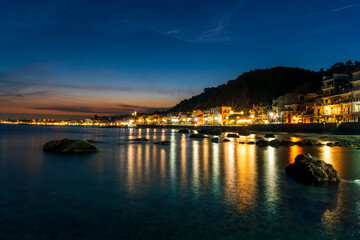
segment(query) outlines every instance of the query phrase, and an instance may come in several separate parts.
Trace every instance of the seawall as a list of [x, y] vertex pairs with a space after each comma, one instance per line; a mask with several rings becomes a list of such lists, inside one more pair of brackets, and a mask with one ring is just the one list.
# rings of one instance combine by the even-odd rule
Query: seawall
[[354, 123], [348, 122], [346, 123], [317, 123], [295, 124], [257, 124], [242, 126], [207, 126], [203, 125], [199, 126], [187, 125], [137, 125], [138, 128], [164, 128], [187, 129], [203, 129], [212, 130], [210, 129], [232, 132], [236, 132], [244, 130], [256, 131], [261, 132], [285, 132], [322, 133], [345, 134], [360, 134], [360, 123]]

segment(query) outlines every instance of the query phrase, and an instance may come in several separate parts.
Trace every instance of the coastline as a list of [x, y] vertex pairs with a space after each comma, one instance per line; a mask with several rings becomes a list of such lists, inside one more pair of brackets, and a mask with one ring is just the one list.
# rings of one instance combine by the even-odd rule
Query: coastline
[[209, 131], [234, 132], [245, 131], [264, 132], [279, 133], [277, 132], [290, 133], [318, 133], [316, 134], [328, 133], [336, 135], [360, 135], [360, 123], [347, 122], [345, 123], [316, 123], [294, 124], [264, 124], [242, 125], [244, 126], [236, 125], [233, 126], [229, 125], [221, 125], [217, 126], [203, 125], [148, 125], [136, 125], [137, 128], [144, 128], [181, 129], [197, 130], [201, 129]]

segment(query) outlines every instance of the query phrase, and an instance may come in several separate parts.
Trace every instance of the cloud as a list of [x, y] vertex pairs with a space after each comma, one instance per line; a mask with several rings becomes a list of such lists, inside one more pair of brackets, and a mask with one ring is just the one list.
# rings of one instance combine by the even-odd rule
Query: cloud
[[177, 30], [170, 30], [165, 33], [167, 34], [179, 34], [179, 31]]
[[144, 87], [122, 86], [118, 84], [114, 85], [109, 85], [97, 83], [88, 83], [84, 84], [74, 83], [62, 83], [61, 81], [67, 77], [65, 76], [57, 76], [50, 73], [46, 70], [46, 66], [42, 65], [33, 65], [20, 68], [5, 72], [0, 72], [0, 97], [11, 97], [40, 96], [44, 96], [54, 94], [62, 94], [60, 93], [68, 94], [74, 92], [75, 94], [81, 91], [91, 95], [93, 93], [105, 92], [122, 93], [151, 93], [169, 96], [178, 95], [191, 95], [195, 94], [195, 91], [191, 89], [173, 88]]
[[144, 112], [148, 113], [156, 111], [163, 111], [168, 109], [170, 108], [157, 108], [144, 106], [130, 105], [124, 104], [120, 104], [115, 107], [100, 107], [78, 106], [75, 107], [71, 106], [46, 106], [36, 107], [38, 106], [27, 108], [30, 109], [35, 110], [39, 110], [58, 111], [66, 113], [78, 113], [99, 114], [114, 114], [112, 115], [128, 113], [135, 111], [140, 112]]
[[313, 15], [322, 15], [327, 14], [334, 13], [345, 10], [349, 9], [354, 8], [360, 7], [360, 4], [351, 4], [353, 5], [349, 5], [337, 8], [322, 12], [318, 12]]

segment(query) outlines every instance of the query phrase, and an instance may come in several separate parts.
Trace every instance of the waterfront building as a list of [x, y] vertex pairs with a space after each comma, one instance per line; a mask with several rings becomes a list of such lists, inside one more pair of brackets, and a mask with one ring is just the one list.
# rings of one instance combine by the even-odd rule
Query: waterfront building
[[345, 122], [352, 121], [351, 118], [352, 111], [350, 102], [351, 96], [349, 77], [349, 74], [333, 74], [333, 77], [323, 76], [323, 84], [322, 88], [323, 96], [321, 101], [315, 105], [314, 110], [314, 118], [316, 122], [327, 122], [332, 123]]
[[351, 109], [351, 120], [354, 122], [360, 122], [360, 71], [359, 71], [352, 74], [351, 84], [352, 86], [351, 90], [351, 94], [350, 99], [348, 104]]
[[199, 124], [197, 125], [203, 124], [203, 111], [198, 109], [197, 110], [193, 110], [192, 115], [192, 122], [195, 124]]

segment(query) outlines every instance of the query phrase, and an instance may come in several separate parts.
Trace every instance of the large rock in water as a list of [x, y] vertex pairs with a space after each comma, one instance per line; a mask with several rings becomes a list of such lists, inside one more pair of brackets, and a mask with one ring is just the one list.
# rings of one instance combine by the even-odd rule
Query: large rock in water
[[96, 152], [99, 150], [93, 145], [87, 141], [83, 140], [75, 140], [68, 138], [64, 138], [66, 139], [58, 140], [53, 140], [47, 143], [43, 146], [43, 151], [45, 152], [66, 153], [79, 153]]
[[331, 164], [328, 164], [321, 160], [316, 159], [309, 154], [299, 154], [295, 159], [295, 163], [291, 164], [285, 169], [287, 173], [291, 176], [297, 181], [306, 184], [315, 183], [340, 182], [342, 180], [338, 176], [336, 171]]

